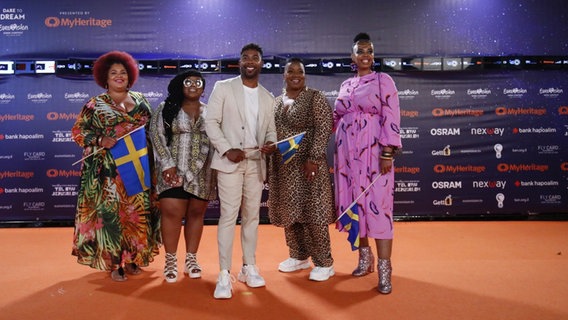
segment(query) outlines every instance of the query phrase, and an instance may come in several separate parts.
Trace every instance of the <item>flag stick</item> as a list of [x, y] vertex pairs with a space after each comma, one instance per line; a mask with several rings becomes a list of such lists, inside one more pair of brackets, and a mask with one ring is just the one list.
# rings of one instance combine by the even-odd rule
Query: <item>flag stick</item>
[[[272, 146], [277, 145], [278, 143], [286, 141], [301, 135], [306, 133], [306, 131], [300, 133], [281, 140], [273, 143], [269, 145]], [[250, 151], [245, 154], [245, 156], [246, 156], [255, 152], [260, 151], [260, 149], [257, 149]]]
[[[93, 152], [87, 156], [84, 157], [73, 163], [72, 166], [73, 166], [94, 155], [104, 149], [104, 147], [99, 147], [101, 148], [98, 148]], [[118, 141], [135, 132], [141, 129], [142, 128], [144, 128], [144, 126], [139, 126], [139, 127], [118, 138], [117, 141]]]
[[347, 208], [336, 220], [337, 221], [355, 204], [372, 186], [378, 179], [378, 178], [382, 176], [382, 175], [380, 172], [373, 180], [370, 184], [364, 191], [360, 193], [357, 197]]

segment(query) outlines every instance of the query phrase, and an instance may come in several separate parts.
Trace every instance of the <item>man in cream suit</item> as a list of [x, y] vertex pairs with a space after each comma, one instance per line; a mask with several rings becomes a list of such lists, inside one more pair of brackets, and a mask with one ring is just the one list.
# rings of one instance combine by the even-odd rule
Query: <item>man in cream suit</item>
[[257, 241], [260, 203], [267, 169], [264, 157], [275, 150], [276, 133], [274, 119], [274, 97], [270, 92], [260, 85], [258, 81], [262, 65], [262, 49], [257, 44], [249, 43], [242, 48], [239, 62], [240, 76], [217, 82], [209, 98], [205, 124], [207, 134], [215, 150], [211, 167], [217, 170], [220, 205], [220, 216], [218, 224], [218, 239], [220, 270], [214, 295], [218, 299], [228, 299], [232, 297], [232, 289], [230, 272], [236, 221], [240, 210], [241, 214], [241, 243], [243, 254], [243, 265], [237, 277], [239, 281], [244, 282], [250, 287], [263, 287], [265, 283], [256, 265], [255, 256]]

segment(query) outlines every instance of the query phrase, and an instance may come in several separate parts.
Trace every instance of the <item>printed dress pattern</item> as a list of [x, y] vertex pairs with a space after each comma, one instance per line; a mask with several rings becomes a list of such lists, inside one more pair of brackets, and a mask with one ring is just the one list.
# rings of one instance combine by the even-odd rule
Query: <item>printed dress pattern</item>
[[94, 147], [97, 136], [104, 135], [118, 138], [140, 126], [147, 126], [151, 116], [150, 105], [141, 93], [131, 91], [129, 93], [135, 102], [134, 110], [128, 112], [115, 105], [109, 95], [105, 93], [90, 99], [82, 109], [72, 129], [72, 135], [75, 142], [84, 149], [83, 157], [88, 156], [82, 163], [80, 186], [78, 197], [72, 254], [76, 256], [79, 263], [101, 270], [111, 270], [112, 266], [124, 263], [135, 263], [140, 266], [147, 266], [159, 252], [160, 234], [158, 202], [154, 189], [139, 193], [133, 196], [128, 196], [111, 154], [106, 148], [90, 156], [99, 147]]
[[[334, 155], [335, 169], [335, 185], [336, 207], [338, 215], [348, 208], [355, 199], [367, 188], [380, 172], [379, 159], [383, 146], [402, 147], [400, 135], [400, 114], [398, 94], [394, 81], [387, 74], [373, 72], [362, 77], [356, 76], [348, 79], [342, 83], [338, 96], [335, 103], [334, 116], [336, 147]], [[360, 236], [378, 239], [393, 239], [394, 166], [394, 162], [393, 167], [389, 173], [380, 177], [373, 185], [366, 194], [359, 199], [358, 206], [360, 229]]]

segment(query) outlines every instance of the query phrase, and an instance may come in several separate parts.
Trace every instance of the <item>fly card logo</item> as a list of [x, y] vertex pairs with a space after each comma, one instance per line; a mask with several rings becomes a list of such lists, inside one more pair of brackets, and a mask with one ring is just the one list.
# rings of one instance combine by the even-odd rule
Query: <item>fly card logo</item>
[[45, 202], [23, 202], [23, 207], [24, 211], [43, 211], [45, 207]]
[[562, 196], [559, 194], [549, 194], [545, 195], [540, 195], [540, 203], [543, 204], [561, 204], [562, 202]]
[[46, 153], [44, 152], [24, 152], [24, 160], [27, 161], [32, 161], [45, 160]]
[[539, 145], [537, 146], [538, 154], [547, 154], [549, 155], [554, 154], [559, 154], [560, 151], [560, 147], [557, 145]]

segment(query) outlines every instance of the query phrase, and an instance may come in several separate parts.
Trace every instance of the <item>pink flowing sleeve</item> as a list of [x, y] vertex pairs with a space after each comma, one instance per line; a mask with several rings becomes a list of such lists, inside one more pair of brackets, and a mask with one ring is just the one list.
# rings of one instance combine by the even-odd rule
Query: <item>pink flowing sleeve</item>
[[396, 86], [392, 78], [388, 75], [384, 73], [380, 73], [380, 78], [382, 113], [384, 124], [381, 129], [381, 137], [379, 143], [384, 146], [391, 146], [399, 148], [402, 148], [400, 133], [400, 109], [398, 93]]

